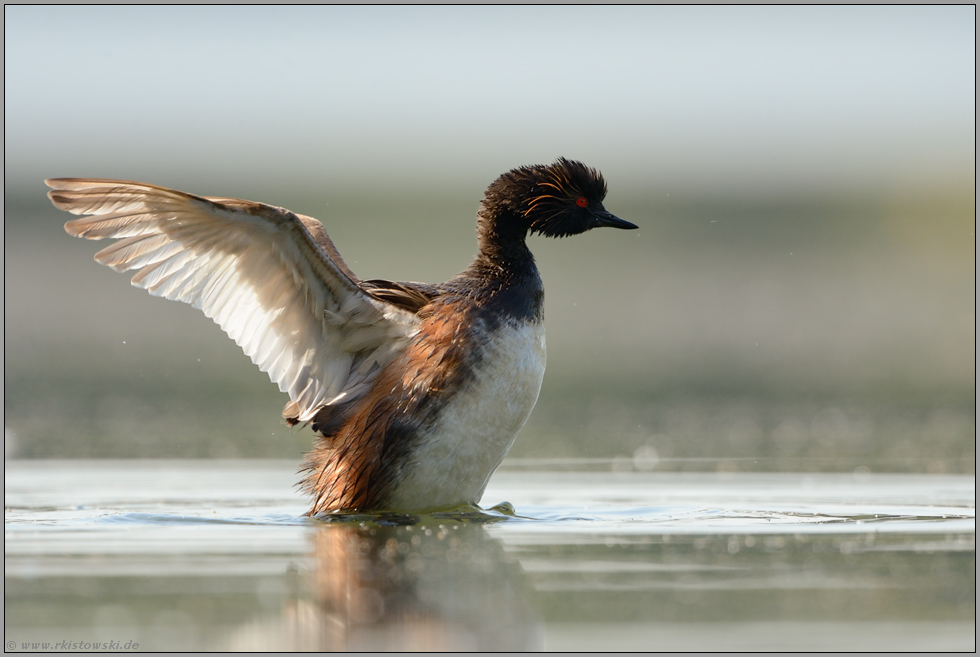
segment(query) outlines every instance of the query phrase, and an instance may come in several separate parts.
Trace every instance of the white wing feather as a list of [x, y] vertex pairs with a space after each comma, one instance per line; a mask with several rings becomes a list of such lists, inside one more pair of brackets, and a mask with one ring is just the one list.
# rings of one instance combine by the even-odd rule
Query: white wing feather
[[144, 183], [91, 179], [53, 179], [45, 182], [53, 189], [48, 195], [56, 207], [74, 214], [93, 216], [67, 222], [65, 228], [70, 234], [91, 239], [120, 239], [95, 255], [97, 261], [119, 271], [138, 270], [131, 282], [157, 296], [189, 303], [214, 320], [297, 405], [299, 421], [308, 421], [323, 405], [355, 399], [368, 390], [377, 372], [400, 352], [419, 322], [413, 314], [366, 294], [359, 286], [316, 221], [273, 206], [233, 199], [200, 197]]

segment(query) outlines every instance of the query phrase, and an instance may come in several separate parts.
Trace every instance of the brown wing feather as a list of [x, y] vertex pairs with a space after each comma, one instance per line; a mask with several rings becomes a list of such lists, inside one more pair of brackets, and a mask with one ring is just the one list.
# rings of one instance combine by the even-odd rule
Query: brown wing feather
[[441, 294], [440, 290], [434, 286], [420, 283], [408, 282], [396, 282], [380, 279], [374, 279], [360, 282], [361, 287], [374, 297], [402, 308], [413, 313], [417, 313], [435, 298]]

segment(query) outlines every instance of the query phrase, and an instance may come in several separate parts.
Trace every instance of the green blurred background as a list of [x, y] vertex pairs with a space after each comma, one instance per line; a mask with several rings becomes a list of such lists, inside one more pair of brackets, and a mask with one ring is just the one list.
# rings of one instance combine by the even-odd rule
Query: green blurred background
[[485, 186], [508, 168], [567, 156], [601, 169], [609, 182], [608, 209], [642, 227], [638, 232], [600, 231], [567, 240], [530, 240], [545, 281], [549, 363], [539, 403], [511, 456], [613, 458], [623, 467], [975, 472], [975, 7], [942, 7], [168, 8], [5, 7], [4, 394], [7, 457], [297, 457], [311, 445], [311, 431], [286, 429], [278, 415], [286, 399], [216, 326], [190, 307], [151, 297], [91, 258], [102, 245], [69, 238], [44, 195], [43, 177], [86, 176], [143, 180], [196, 193], [261, 200], [320, 218], [350, 266], [362, 277], [441, 282], [465, 267], [475, 253], [474, 214]]

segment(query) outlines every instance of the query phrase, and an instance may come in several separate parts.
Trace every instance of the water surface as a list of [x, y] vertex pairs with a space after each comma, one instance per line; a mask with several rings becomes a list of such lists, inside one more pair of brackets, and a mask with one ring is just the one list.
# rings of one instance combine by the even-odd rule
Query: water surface
[[492, 479], [482, 506], [511, 502], [517, 515], [358, 518], [327, 522], [305, 519], [306, 500], [294, 489], [296, 462], [243, 460], [7, 461], [5, 477], [5, 640], [8, 650], [58, 649], [58, 642], [137, 643], [140, 650], [368, 650], [449, 649], [516, 650], [973, 650], [975, 646], [975, 477], [967, 475], [820, 473], [619, 472], [615, 461], [509, 461]]

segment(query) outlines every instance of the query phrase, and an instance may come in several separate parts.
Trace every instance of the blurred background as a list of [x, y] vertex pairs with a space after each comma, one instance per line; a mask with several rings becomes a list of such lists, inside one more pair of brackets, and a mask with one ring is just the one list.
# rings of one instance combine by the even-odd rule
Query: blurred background
[[567, 240], [530, 239], [545, 282], [549, 364], [538, 406], [510, 454], [527, 458], [613, 458], [622, 468], [975, 472], [975, 7], [898, 7], [425, 7], [176, 7], [5, 7], [4, 371], [5, 443], [7, 457], [298, 457], [312, 443], [310, 430], [287, 430], [278, 416], [286, 399], [215, 325], [190, 307], [151, 297], [91, 258], [103, 244], [71, 239], [45, 196], [45, 177], [80, 176], [142, 180], [195, 193], [260, 200], [319, 218], [351, 267], [362, 277], [441, 282], [465, 267], [475, 253], [474, 216], [485, 186], [510, 168], [569, 156], [602, 170], [610, 186], [606, 208], [642, 227], [638, 232], [600, 231]]

